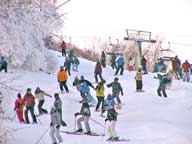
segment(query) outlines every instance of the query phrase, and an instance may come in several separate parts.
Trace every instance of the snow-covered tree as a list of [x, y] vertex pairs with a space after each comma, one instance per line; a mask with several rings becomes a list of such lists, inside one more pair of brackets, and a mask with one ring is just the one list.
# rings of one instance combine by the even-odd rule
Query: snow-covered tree
[[8, 60], [10, 67], [18, 68], [22, 68], [34, 71], [42, 70], [46, 72], [51, 72], [54, 64], [53, 58], [48, 55], [48, 50], [45, 48], [43, 39], [51, 33], [58, 31], [62, 26], [64, 21], [60, 20], [59, 14], [56, 11], [55, 5], [52, 1], [32, 0], [34, 1], [28, 0], [4, 0], [1, 1], [0, 10], [0, 42], [1, 46], [0, 51], [0, 55], [5, 56]]

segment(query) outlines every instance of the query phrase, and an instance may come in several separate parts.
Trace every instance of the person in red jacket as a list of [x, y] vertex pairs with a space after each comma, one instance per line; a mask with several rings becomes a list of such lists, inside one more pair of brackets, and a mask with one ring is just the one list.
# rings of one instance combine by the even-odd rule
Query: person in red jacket
[[21, 94], [19, 92], [17, 95], [17, 100], [16, 98], [15, 105], [14, 110], [15, 110], [20, 123], [24, 123], [23, 113], [24, 103], [24, 99], [21, 98]]
[[66, 57], [66, 44], [64, 40], [63, 40], [60, 46], [61, 50], [62, 49], [61, 53], [63, 54], [61, 55]]
[[35, 98], [32, 94], [31, 92], [31, 88], [29, 88], [28, 87], [27, 92], [24, 97], [24, 101], [25, 103], [26, 109], [24, 113], [25, 117], [25, 121], [28, 125], [29, 124], [28, 111], [30, 111], [33, 121], [33, 123], [37, 123], [36, 117], [34, 113], [35, 102]]
[[182, 65], [183, 71], [183, 81], [186, 81], [186, 79], [188, 83], [190, 80], [190, 71], [191, 67], [187, 59]]
[[100, 61], [97, 61], [95, 68], [94, 75], [95, 73], [95, 82], [98, 83], [98, 75], [99, 75], [101, 82], [103, 80], [102, 75], [102, 67]]

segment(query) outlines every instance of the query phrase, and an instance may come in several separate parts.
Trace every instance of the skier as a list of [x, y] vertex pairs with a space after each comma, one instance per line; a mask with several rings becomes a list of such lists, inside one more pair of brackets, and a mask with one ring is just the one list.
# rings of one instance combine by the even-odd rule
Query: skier
[[48, 94], [40, 89], [38, 86], [35, 91], [35, 95], [38, 100], [38, 107], [39, 115], [42, 115], [43, 113], [48, 114], [48, 111], [46, 109], [42, 108], [43, 105], [45, 101], [44, 99], [44, 95], [45, 96], [53, 97], [49, 94]]
[[102, 104], [102, 112], [104, 108], [104, 96], [105, 98], [104, 89], [105, 80], [101, 80], [103, 81], [99, 82], [95, 89], [96, 91], [96, 96], [98, 101], [96, 106], [95, 111], [99, 111], [100, 104]]
[[66, 72], [67, 70], [69, 77], [71, 75], [71, 71], [70, 73], [71, 67], [71, 62], [67, 56], [65, 59], [64, 65], [65, 69]]
[[136, 91], [138, 92], [142, 92], [142, 85], [143, 87], [142, 80], [142, 71], [141, 67], [139, 67], [137, 72], [136, 73], [135, 80], [136, 78]]
[[69, 60], [72, 65], [74, 62], [74, 53], [73, 49], [71, 49], [68, 55]]
[[62, 40], [62, 42], [60, 46], [61, 50], [62, 49], [61, 53], [63, 54], [61, 55], [66, 57], [66, 44], [64, 40]]
[[7, 74], [7, 65], [8, 65], [7, 61], [6, 61], [4, 56], [1, 56], [0, 65], [0, 73], [3, 69]]
[[50, 131], [50, 134], [53, 144], [57, 144], [57, 140], [58, 142], [59, 143], [63, 142], [63, 141], [59, 133], [59, 131], [61, 124], [61, 118], [59, 113], [55, 107], [53, 106], [51, 109], [50, 115], [51, 115]]
[[112, 95], [113, 99], [116, 98], [117, 99], [117, 103], [120, 104], [121, 104], [121, 101], [119, 97], [120, 91], [122, 96], [123, 96], [123, 90], [121, 84], [117, 81], [120, 80], [116, 77], [115, 77], [113, 82], [109, 84], [107, 84], [107, 87], [112, 87]]
[[24, 123], [23, 112], [24, 104], [25, 106], [24, 100], [21, 96], [21, 95], [19, 92], [17, 95], [17, 100], [16, 98], [15, 105], [14, 110], [15, 110], [20, 123]]
[[97, 61], [94, 72], [95, 76], [95, 82], [98, 83], [98, 77], [97, 76], [99, 75], [101, 82], [103, 80], [102, 75], [102, 67], [100, 62], [98, 61]]
[[161, 94], [161, 90], [162, 92], [164, 97], [167, 97], [166, 90], [166, 83], [169, 82], [169, 79], [167, 74], [162, 74], [158, 73], [157, 77], [153, 77], [156, 79], [159, 79], [159, 86], [157, 90], [158, 96], [162, 97], [160, 96], [163, 96]]
[[77, 124], [78, 130], [75, 131], [78, 132], [83, 132], [83, 131], [82, 127], [81, 122], [85, 121], [84, 122], [86, 130], [85, 134], [91, 134], [90, 125], [89, 126], [89, 121], [91, 114], [90, 110], [89, 105], [85, 100], [82, 104], [80, 112], [75, 113], [75, 117], [78, 117], [76, 116], [80, 115], [82, 116], [77, 119]]
[[120, 69], [120, 75], [123, 75], [124, 67], [125, 62], [124, 61], [123, 55], [119, 55], [121, 56], [117, 59], [117, 69], [115, 73], [115, 75], [117, 75]]
[[146, 67], [147, 62], [146, 58], [143, 56], [142, 55], [141, 63], [144, 74], [148, 74], [147, 69], [147, 65]]
[[92, 106], [93, 106], [97, 103], [95, 99], [94, 99], [90, 93], [90, 88], [88, 87], [93, 87], [91, 88], [95, 89], [93, 85], [89, 81], [84, 79], [84, 76], [81, 76], [80, 85], [81, 83], [81, 88], [80, 92], [83, 98], [83, 100], [87, 100], [90, 104]]
[[78, 58], [76, 57], [78, 56], [74, 56], [73, 69], [73, 71], [77, 71], [78, 73], [78, 67], [80, 63]]
[[110, 62], [111, 60], [111, 65], [112, 69], [116, 68], [114, 69], [118, 68], [116, 66], [116, 57], [114, 52], [112, 52], [111, 54], [111, 58]]
[[109, 141], [118, 141], [119, 140], [119, 136], [118, 138], [115, 128], [115, 127], [117, 120], [117, 113], [114, 108], [109, 108], [107, 112], [107, 119], [106, 117], [105, 122], [108, 122], [107, 129], [109, 136], [110, 137], [106, 140]]
[[24, 97], [24, 100], [26, 108], [24, 113], [25, 117], [25, 121], [28, 125], [29, 124], [28, 111], [30, 111], [33, 121], [33, 124], [37, 123], [37, 120], [34, 112], [35, 102], [35, 98], [32, 94], [31, 92], [31, 88], [27, 88], [27, 91]]
[[55, 109], [59, 112], [62, 126], [67, 126], [67, 124], [63, 121], [62, 116], [62, 102], [60, 98], [58, 93], [55, 93], [54, 96], [55, 100], [54, 103]]
[[105, 69], [106, 65], [106, 57], [104, 51], [102, 51], [101, 57], [100, 61], [101, 59], [101, 64]]
[[72, 86], [76, 86], [77, 91], [80, 92], [81, 85], [80, 84], [80, 79], [76, 76], [75, 76], [74, 80], [72, 84], [74, 85]]
[[66, 92], [68, 93], [69, 92], [67, 84], [68, 74], [67, 76], [66, 70], [65, 72], [63, 65], [62, 67], [61, 65], [60, 70], [57, 75], [57, 80], [58, 80], [61, 92], [62, 93], [64, 93], [63, 88], [64, 87]]
[[188, 61], [187, 59], [182, 65], [183, 71], [183, 79], [184, 83], [185, 81], [189, 82], [190, 80], [190, 72], [191, 66]]
[[181, 62], [177, 55], [176, 54], [175, 58], [172, 59], [172, 67], [176, 76], [177, 79], [182, 79], [182, 73], [180, 69], [181, 63]]
[[103, 108], [100, 116], [103, 117], [105, 116], [103, 115], [105, 112], [107, 110], [111, 108], [114, 108], [115, 104], [115, 103], [114, 99], [113, 99], [111, 94], [108, 94], [107, 97], [108, 98], [104, 100], [104, 108]]

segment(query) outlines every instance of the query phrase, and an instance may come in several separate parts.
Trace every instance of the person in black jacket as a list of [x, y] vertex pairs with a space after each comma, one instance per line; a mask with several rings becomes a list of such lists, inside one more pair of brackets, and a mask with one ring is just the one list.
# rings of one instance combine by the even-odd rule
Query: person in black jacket
[[84, 101], [81, 108], [80, 112], [75, 113], [75, 117], [78, 117], [76, 116], [80, 115], [82, 116], [77, 119], [77, 124], [78, 130], [75, 132], [83, 132], [83, 131], [82, 127], [81, 122], [84, 122], [86, 130], [86, 133], [84, 134], [91, 134], [90, 125], [89, 126], [89, 121], [91, 114], [90, 110], [89, 105], [86, 101]]
[[108, 122], [107, 130], [109, 135], [109, 139], [108, 137], [107, 141], [115, 141], [119, 140], [119, 136], [118, 138], [115, 128], [116, 123], [117, 119], [117, 114], [118, 114], [113, 107], [109, 109], [108, 108], [107, 115], [107, 119], [106, 117], [105, 121]]

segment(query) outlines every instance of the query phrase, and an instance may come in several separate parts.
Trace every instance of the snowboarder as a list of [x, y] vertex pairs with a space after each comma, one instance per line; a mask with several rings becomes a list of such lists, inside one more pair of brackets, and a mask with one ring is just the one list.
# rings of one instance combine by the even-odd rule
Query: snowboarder
[[109, 108], [107, 112], [107, 119], [106, 117], [105, 122], [106, 122], [108, 123], [107, 127], [107, 131], [109, 135], [109, 139], [108, 137], [107, 141], [118, 141], [119, 140], [119, 136], [118, 138], [115, 128], [115, 127], [117, 120], [117, 113], [114, 108]]
[[101, 64], [105, 69], [106, 65], [106, 57], [104, 51], [102, 51], [101, 57], [100, 61], [101, 59]]
[[121, 56], [117, 59], [117, 69], [115, 73], [115, 75], [117, 75], [120, 69], [120, 75], [123, 75], [124, 67], [125, 62], [124, 61], [123, 55], [119, 55]]
[[138, 92], [142, 92], [142, 85], [143, 87], [142, 80], [142, 69], [143, 68], [139, 67], [137, 72], [136, 73], [135, 80], [136, 78], [136, 91]]
[[183, 71], [183, 79], [184, 83], [185, 81], [189, 82], [190, 80], [190, 72], [191, 66], [188, 61], [187, 59], [182, 65]]
[[64, 93], [63, 87], [64, 87], [66, 92], [68, 93], [69, 92], [67, 84], [68, 74], [67, 76], [66, 70], [65, 72], [63, 65], [62, 67], [61, 65], [60, 70], [57, 75], [57, 80], [58, 80], [61, 92], [62, 93]]
[[102, 75], [102, 67], [100, 62], [98, 61], [97, 61], [94, 72], [95, 76], [95, 82], [98, 83], [98, 74], [100, 79], [102, 81], [103, 80]]
[[60, 46], [61, 50], [62, 49], [61, 53], [63, 54], [61, 55], [66, 57], [66, 44], [64, 40], [63, 40]]
[[38, 107], [39, 115], [42, 115], [43, 113], [47, 114], [48, 112], [46, 109], [42, 108], [43, 105], [45, 101], [44, 99], [44, 95], [45, 96], [53, 97], [49, 94], [48, 94], [40, 89], [38, 86], [35, 91], [35, 95], [38, 100]]
[[75, 113], [75, 117], [78, 117], [76, 116], [80, 115], [82, 116], [77, 119], [77, 124], [78, 130], [75, 131], [78, 132], [83, 132], [83, 131], [82, 127], [81, 122], [84, 122], [86, 130], [85, 134], [91, 134], [90, 125], [89, 126], [89, 121], [91, 114], [90, 110], [89, 105], [85, 100], [82, 104], [80, 112]]
[[167, 74], [162, 74], [158, 73], [157, 77], [155, 77], [153, 78], [159, 79], [159, 86], [157, 90], [158, 96], [162, 97], [160, 96], [163, 96], [161, 94], [161, 90], [162, 92], [164, 97], [167, 97], [166, 90], [166, 83], [169, 82], [169, 79]]
[[24, 97], [24, 100], [26, 108], [24, 113], [25, 117], [25, 121], [28, 125], [29, 124], [28, 111], [30, 111], [32, 119], [33, 119], [33, 122], [34, 124], [38, 122], [37, 121], [34, 111], [35, 103], [35, 98], [32, 94], [31, 92], [31, 88], [27, 88], [27, 91]]
[[95, 89], [91, 82], [89, 82], [89, 81], [84, 79], [84, 76], [81, 76], [80, 85], [81, 83], [81, 88], [80, 92], [83, 98], [83, 100], [87, 100], [90, 104], [92, 106], [94, 106], [97, 102], [96, 101], [92, 96], [90, 92], [90, 88], [88, 87], [93, 87], [91, 88]]
[[55, 99], [54, 104], [55, 109], [59, 112], [62, 126], [67, 126], [67, 124], [63, 121], [62, 116], [62, 102], [60, 98], [58, 93], [55, 93], [54, 96]]
[[7, 61], [6, 61], [4, 56], [1, 56], [0, 65], [0, 73], [3, 69], [7, 74], [7, 65], [8, 65]]
[[117, 103], [120, 104], [121, 104], [121, 101], [119, 97], [120, 91], [122, 96], [123, 96], [123, 90], [121, 84], [117, 81], [120, 80], [116, 77], [115, 77], [113, 82], [112, 82], [109, 84], [107, 84], [107, 87], [112, 87], [112, 95], [113, 99], [116, 98], [117, 99]]
[[74, 56], [73, 69], [73, 71], [77, 71], [78, 73], [78, 67], [80, 63], [78, 57], [76, 56]]
[[15, 110], [20, 123], [24, 123], [23, 112], [24, 107], [25, 103], [24, 104], [24, 99], [22, 98], [20, 93], [17, 94], [17, 100], [16, 98], [15, 105], [14, 110]]
[[143, 56], [142, 55], [141, 63], [144, 74], [148, 74], [147, 70], [147, 66], [145, 65], [147, 65], [147, 61], [145, 57]]
[[50, 136], [52, 140], [53, 144], [57, 144], [57, 140], [58, 142], [59, 143], [63, 142], [63, 140], [60, 135], [59, 132], [59, 131], [61, 124], [61, 118], [59, 113], [55, 107], [53, 106], [51, 109], [50, 115], [51, 115], [50, 131]]
[[96, 106], [95, 111], [99, 111], [100, 104], [102, 104], [102, 108], [101, 106], [103, 112], [104, 106], [104, 96], [105, 98], [104, 90], [104, 86], [105, 80], [101, 80], [103, 81], [99, 82], [95, 89], [96, 91], [96, 96], [98, 101]]

